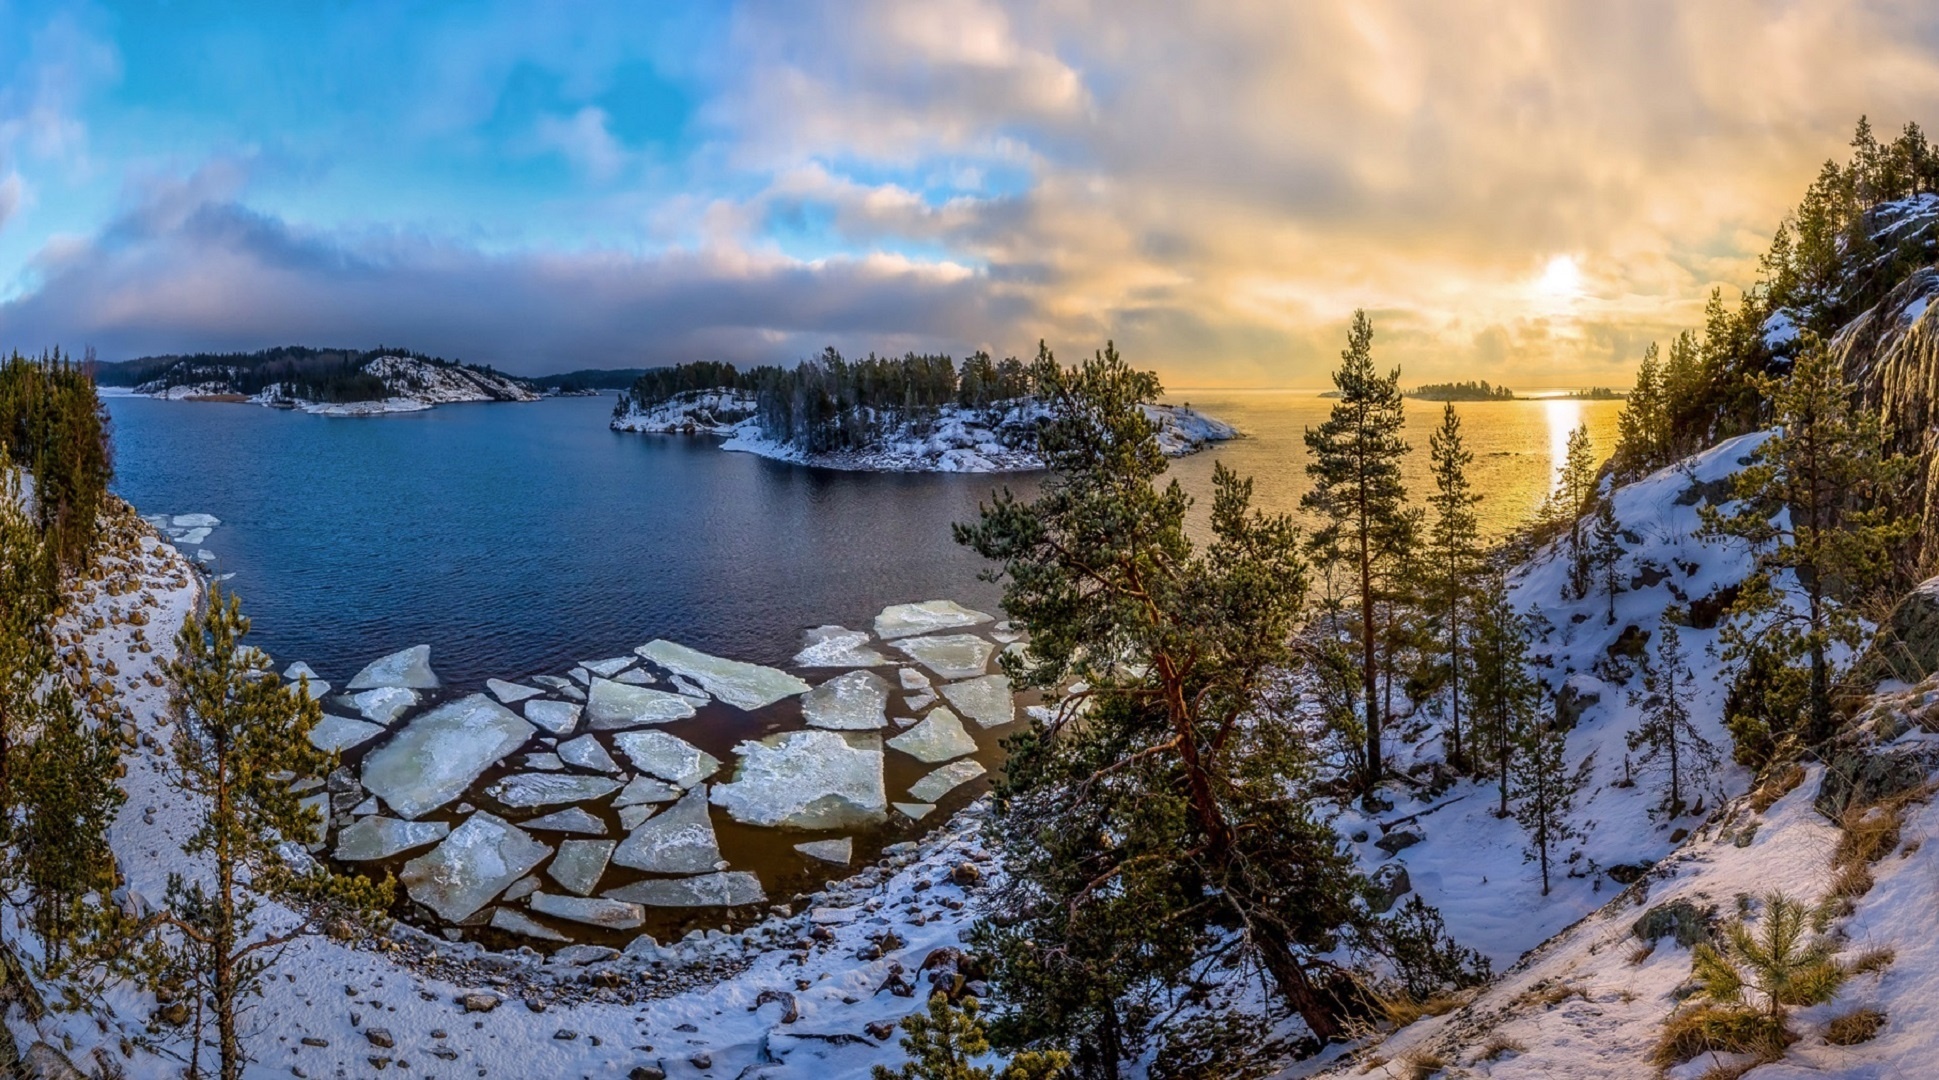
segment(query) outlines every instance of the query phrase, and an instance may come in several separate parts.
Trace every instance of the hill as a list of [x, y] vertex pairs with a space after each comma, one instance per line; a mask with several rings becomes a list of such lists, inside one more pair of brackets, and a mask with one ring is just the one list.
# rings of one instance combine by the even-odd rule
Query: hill
[[131, 388], [135, 394], [167, 398], [248, 400], [267, 406], [341, 415], [359, 415], [418, 410], [442, 403], [496, 401], [521, 402], [536, 400], [540, 395], [531, 382], [481, 367], [403, 350], [382, 348], [365, 351], [287, 346], [250, 353], [155, 356], [100, 366], [95, 379], [103, 386]]

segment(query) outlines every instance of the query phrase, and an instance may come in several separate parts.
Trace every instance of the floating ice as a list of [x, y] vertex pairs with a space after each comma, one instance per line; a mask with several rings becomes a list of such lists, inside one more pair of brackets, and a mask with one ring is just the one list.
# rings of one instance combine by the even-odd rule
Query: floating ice
[[904, 707], [912, 712], [922, 712], [940, 700], [935, 692], [926, 689], [919, 693], [909, 695], [905, 698]]
[[329, 682], [319, 679], [311, 678], [307, 682], [301, 681], [289, 683], [289, 689], [294, 692], [300, 688], [305, 689], [310, 700], [320, 700], [324, 695], [329, 693], [332, 687]]
[[981, 764], [972, 760], [959, 760], [937, 769], [912, 785], [909, 794], [915, 799], [932, 804], [959, 786], [985, 774], [986, 769]]
[[205, 527], [181, 530], [174, 538], [181, 545], [198, 545], [206, 541], [212, 529]]
[[175, 528], [214, 528], [221, 524], [220, 519], [211, 514], [201, 513], [192, 513], [188, 514], [176, 515], [170, 521]]
[[522, 822], [520, 826], [529, 831], [550, 831], [599, 836], [605, 835], [607, 831], [605, 824], [598, 818], [580, 807], [572, 807], [537, 818]]
[[554, 942], [566, 942], [571, 939], [512, 908], [500, 907], [494, 909], [489, 925], [493, 928], [509, 933], [539, 940]]
[[641, 771], [685, 788], [689, 788], [714, 774], [720, 766], [720, 761], [684, 740], [660, 731], [623, 732], [613, 738], [615, 746]]
[[484, 793], [504, 805], [520, 808], [582, 802], [600, 798], [618, 789], [621, 783], [613, 778], [547, 773], [525, 773], [505, 777], [484, 789]]
[[593, 771], [609, 773], [617, 773], [621, 771], [618, 765], [594, 737], [589, 734], [559, 744], [557, 749], [558, 757], [567, 764]]
[[629, 655], [594, 661], [581, 661], [579, 666], [584, 668], [594, 674], [608, 678], [613, 677], [636, 662], [636, 657]]
[[430, 649], [428, 645], [417, 645], [371, 662], [347, 683], [348, 689], [357, 690], [385, 687], [402, 687], [420, 689], [436, 688], [439, 683], [429, 664]]
[[374, 816], [354, 821], [339, 831], [335, 856], [342, 861], [368, 861], [382, 859], [444, 839], [451, 832], [449, 824], [437, 821], [417, 822]]
[[841, 730], [876, 730], [886, 725], [885, 711], [890, 691], [888, 682], [872, 671], [854, 671], [835, 677], [807, 692], [802, 698], [802, 709], [805, 722], [812, 727]]
[[385, 727], [326, 713], [310, 732], [309, 741], [318, 749], [328, 753], [342, 752], [360, 746], [386, 731]]
[[914, 821], [920, 821], [936, 809], [934, 804], [920, 803], [896, 802], [892, 804], [895, 809]]
[[898, 669], [898, 679], [901, 686], [905, 691], [916, 691], [929, 688], [932, 684], [929, 677], [916, 668], [904, 666]]
[[716, 785], [711, 798], [737, 821], [750, 824], [808, 829], [840, 828], [878, 823], [885, 817], [886, 801], [883, 778], [883, 750], [878, 736], [809, 729], [771, 736], [758, 742], [742, 742], [735, 750], [742, 755], [733, 782]]
[[625, 684], [639, 686], [649, 686], [656, 681], [652, 675], [638, 668], [633, 668], [622, 671], [613, 677], [614, 681]]
[[990, 621], [993, 616], [961, 606], [952, 600], [932, 600], [920, 603], [891, 605], [885, 608], [875, 619], [875, 634], [886, 640], [933, 632], [937, 630], [974, 625]]
[[450, 833], [436, 849], [407, 863], [399, 876], [412, 898], [435, 912], [447, 922], [459, 922], [475, 912], [549, 856], [552, 848], [536, 840], [517, 827], [487, 812], [478, 812]]
[[415, 690], [399, 687], [382, 687], [350, 695], [345, 699], [367, 720], [388, 726], [394, 723], [406, 711], [418, 703], [421, 695]]
[[894, 646], [944, 679], [965, 679], [981, 675], [985, 672], [994, 649], [991, 643], [973, 635], [961, 634], [907, 638], [894, 642]]
[[513, 704], [538, 695], [543, 691], [534, 688], [503, 680], [492, 678], [486, 681], [487, 689], [501, 701], [506, 704]]
[[656, 907], [734, 907], [762, 903], [767, 898], [756, 874], [736, 871], [704, 874], [695, 877], [641, 881], [606, 893], [609, 898]]
[[634, 686], [605, 679], [594, 680], [586, 710], [594, 730], [607, 730], [664, 723], [693, 716], [696, 711], [692, 703], [679, 695], [645, 687]]
[[530, 895], [538, 889], [540, 883], [535, 876], [527, 876], [509, 886], [501, 895], [500, 900], [507, 902], [521, 900]]
[[567, 896], [537, 892], [528, 900], [531, 910], [538, 913], [607, 929], [620, 930], [637, 928], [645, 921], [642, 905], [613, 899]]
[[811, 841], [794, 845], [796, 850], [811, 858], [840, 865], [847, 865], [852, 861], [853, 839], [845, 837], [840, 839]]
[[660, 808], [655, 804], [637, 804], [623, 807], [617, 811], [622, 829], [629, 832], [635, 829], [643, 822], [649, 818]]
[[370, 797], [365, 799], [351, 811], [352, 816], [360, 817], [372, 815], [378, 813], [380, 806], [379, 800], [374, 797]]
[[307, 845], [311, 851], [321, 850], [327, 838], [330, 816], [330, 794], [320, 792], [299, 801], [303, 807], [314, 812], [315, 825], [311, 829], [310, 843]]
[[797, 678], [773, 668], [715, 657], [660, 638], [637, 649], [640, 656], [674, 673], [688, 677], [716, 698], [744, 710], [753, 710], [807, 691], [808, 684]]
[[521, 759], [521, 767], [532, 770], [549, 771], [563, 771], [566, 767], [561, 758], [556, 753], [544, 752], [528, 754]]
[[305, 662], [298, 661], [290, 665], [283, 673], [283, 677], [293, 683], [301, 678], [307, 677], [314, 682], [320, 679], [320, 675]]
[[573, 703], [550, 700], [534, 700], [526, 703], [524, 710], [526, 719], [541, 728], [553, 734], [562, 736], [568, 734], [576, 728], [582, 708]]
[[614, 864], [655, 873], [681, 874], [702, 873], [716, 870], [722, 858], [708, 808], [705, 787], [696, 789], [667, 810], [647, 820], [631, 832], [619, 845], [612, 857]]
[[684, 677], [676, 674], [672, 676], [671, 681], [676, 691], [685, 696], [696, 699], [697, 704], [704, 704], [710, 697], [699, 685]]
[[961, 682], [946, 684], [941, 689], [942, 694], [959, 710], [984, 729], [1010, 724], [1015, 720], [1015, 700], [1008, 678], [1000, 674], [993, 674]]
[[575, 666], [568, 673], [568, 677], [582, 686], [587, 686], [590, 684], [592, 677], [591, 673], [582, 667]]
[[575, 840], [562, 841], [546, 873], [569, 891], [581, 896], [590, 895], [603, 875], [617, 844], [611, 840]]
[[482, 694], [475, 694], [420, 715], [365, 759], [362, 772], [363, 787], [382, 798], [398, 815], [412, 820], [457, 798], [486, 769], [524, 744], [534, 734], [533, 726]]
[[560, 676], [552, 675], [538, 675], [533, 677], [532, 681], [540, 683], [556, 691], [562, 691], [573, 687], [571, 680]]
[[682, 793], [678, 787], [650, 777], [642, 776], [631, 780], [611, 804], [617, 809], [643, 804], [670, 802], [678, 799]]
[[939, 707], [931, 711], [916, 727], [886, 741], [888, 745], [925, 763], [934, 764], [973, 753], [978, 748], [974, 738], [968, 734], [959, 718], [947, 708]]
[[799, 667], [867, 667], [885, 665], [891, 661], [880, 652], [867, 646], [871, 636], [865, 632], [849, 630], [841, 626], [827, 625], [806, 630], [804, 648], [794, 657], [792, 663]]

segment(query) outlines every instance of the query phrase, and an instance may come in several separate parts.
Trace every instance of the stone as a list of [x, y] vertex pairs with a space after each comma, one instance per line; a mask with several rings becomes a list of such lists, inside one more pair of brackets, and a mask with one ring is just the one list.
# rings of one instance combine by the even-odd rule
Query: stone
[[486, 992], [471, 992], [461, 996], [458, 1001], [467, 1013], [488, 1013], [494, 1010], [502, 1003], [502, 999], [497, 995]]
[[960, 634], [906, 638], [892, 642], [895, 647], [937, 675], [948, 680], [970, 679], [985, 674], [994, 649], [994, 644], [976, 636]]
[[1424, 834], [1415, 828], [1401, 828], [1388, 832], [1374, 842], [1376, 848], [1388, 854], [1393, 855], [1424, 840]]
[[621, 842], [611, 858], [618, 865], [654, 873], [681, 874], [703, 873], [715, 870], [722, 857], [708, 808], [706, 788], [700, 786], [665, 811], [645, 821]]
[[606, 834], [606, 826], [602, 821], [582, 808], [575, 806], [523, 822], [520, 826], [530, 831], [554, 831], [598, 836]]
[[635, 686], [601, 678], [594, 680], [588, 698], [586, 711], [594, 730], [611, 730], [666, 723], [694, 716], [696, 711], [692, 703], [683, 696], [647, 687]]
[[488, 768], [524, 744], [534, 733], [532, 725], [483, 695], [473, 695], [421, 714], [364, 760], [362, 772], [363, 787], [379, 797], [402, 818], [414, 819], [457, 798]]
[[812, 727], [837, 730], [877, 730], [887, 725], [886, 708], [891, 688], [887, 681], [872, 671], [860, 670], [846, 673], [825, 682], [802, 695], [802, 710], [805, 723]]
[[1398, 862], [1389, 862], [1377, 867], [1369, 877], [1374, 889], [1373, 895], [1369, 898], [1369, 909], [1376, 914], [1386, 913], [1403, 896], [1412, 891], [1411, 879], [1405, 864]]
[[876, 617], [874, 624], [876, 635], [886, 640], [931, 633], [938, 630], [969, 626], [991, 621], [992, 616], [963, 606], [951, 600], [931, 600], [926, 602], [891, 605], [887, 607]]
[[599, 799], [619, 789], [621, 785], [618, 780], [610, 777], [556, 774], [552, 773], [522, 773], [505, 777], [484, 789], [484, 794], [506, 806], [520, 808], [583, 802]]
[[428, 645], [418, 645], [389, 655], [372, 662], [351, 679], [347, 686], [351, 691], [383, 687], [398, 687], [416, 689], [434, 689], [440, 684], [429, 664], [430, 649]]
[[569, 735], [578, 725], [582, 706], [568, 702], [552, 700], [535, 700], [526, 703], [524, 710], [527, 721], [557, 736]]
[[766, 902], [766, 895], [757, 877], [753, 873], [730, 871], [683, 878], [645, 880], [607, 892], [606, 897], [651, 907], [738, 907]]
[[643, 658], [670, 672], [688, 678], [719, 700], [741, 709], [750, 711], [808, 691], [809, 685], [800, 679], [773, 668], [715, 657], [659, 638], [635, 651]]
[[619, 773], [621, 769], [595, 737], [589, 734], [558, 744], [557, 751], [559, 758], [568, 765], [592, 771], [608, 773]]
[[938, 707], [932, 711], [916, 726], [901, 734], [887, 740], [887, 745], [924, 763], [935, 764], [976, 752], [977, 745], [956, 715], [946, 708]]
[[793, 657], [794, 666], [807, 668], [820, 667], [849, 667], [860, 668], [885, 665], [891, 661], [878, 650], [867, 647], [871, 637], [865, 632], [848, 630], [844, 627], [829, 625], [806, 630], [804, 648]]
[[563, 841], [547, 870], [548, 876], [572, 893], [582, 896], [591, 895], [605, 871], [618, 844], [611, 840], [575, 840]]
[[742, 742], [735, 749], [742, 756], [732, 782], [716, 785], [711, 799], [737, 821], [748, 824], [806, 829], [846, 828], [878, 823], [885, 819], [887, 805], [883, 777], [883, 752], [878, 736], [810, 729], [771, 736], [758, 742]]
[[508, 822], [481, 810], [451, 832], [436, 849], [407, 863], [399, 877], [413, 899], [429, 908], [448, 922], [458, 922], [477, 912], [507, 887], [550, 856], [553, 850]]
[[383, 726], [325, 713], [308, 735], [311, 745], [326, 753], [340, 753], [362, 745], [387, 731]]
[[335, 857], [343, 861], [371, 861], [383, 859], [443, 840], [450, 833], [450, 825], [440, 821], [414, 822], [379, 816], [360, 818], [338, 831]]
[[813, 859], [839, 865], [847, 865], [852, 861], [853, 851], [853, 838], [844, 837], [840, 839], [810, 841], [794, 845], [795, 850]]
[[488, 925], [501, 931], [537, 940], [552, 942], [568, 942], [570, 938], [514, 909], [503, 907], [493, 909], [491, 920]]
[[1649, 909], [1632, 924], [1632, 931], [1640, 939], [1651, 944], [1666, 936], [1671, 937], [1683, 948], [1692, 948], [1697, 944], [1710, 941], [1712, 936], [1711, 925], [1715, 916], [1715, 910], [1700, 908], [1689, 899], [1678, 899]]
[[713, 775], [721, 767], [719, 760], [680, 738], [658, 731], [622, 732], [614, 738], [614, 745], [637, 768], [648, 775], [662, 779], [683, 788], [689, 788]]
[[1015, 720], [1015, 699], [1008, 678], [1001, 674], [993, 674], [963, 681], [946, 684], [941, 689], [942, 695], [960, 712], [984, 729], [1002, 726]]
[[486, 682], [487, 689], [504, 704], [514, 704], [539, 695], [543, 692], [535, 688], [516, 683], [489, 677]]
[[601, 897], [566, 896], [539, 892], [530, 897], [529, 908], [536, 913], [611, 930], [637, 929], [644, 921], [644, 911], [640, 904]]
[[924, 777], [911, 786], [909, 794], [916, 800], [926, 803], [935, 803], [942, 797], [959, 786], [984, 775], [986, 771], [981, 764], [972, 760], [959, 760], [943, 766]]

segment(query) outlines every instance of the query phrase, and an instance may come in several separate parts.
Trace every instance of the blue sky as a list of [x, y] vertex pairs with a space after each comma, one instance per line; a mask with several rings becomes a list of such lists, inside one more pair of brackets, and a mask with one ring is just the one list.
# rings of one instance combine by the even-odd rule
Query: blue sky
[[1934, 19], [1916, 4], [1259, 3], [800, 2], [656, 4], [0, 3], [0, 348], [96, 347], [104, 358], [285, 343], [398, 344], [527, 372], [711, 358], [786, 362], [834, 344], [849, 351], [1093, 349], [1107, 338], [1175, 385], [1318, 385], [1357, 306], [1374, 312], [1378, 347], [1423, 379], [1461, 373], [1528, 385], [1624, 379], [1646, 342], [1692, 324], [1710, 287], [1741, 288], [1780, 216], [1864, 111], [1881, 130], [1939, 118]]

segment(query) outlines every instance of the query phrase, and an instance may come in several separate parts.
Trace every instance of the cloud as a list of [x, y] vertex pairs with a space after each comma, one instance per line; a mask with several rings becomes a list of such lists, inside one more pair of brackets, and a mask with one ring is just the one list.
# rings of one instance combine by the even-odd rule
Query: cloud
[[604, 110], [589, 105], [568, 117], [542, 116], [537, 124], [536, 141], [540, 147], [561, 153], [597, 181], [612, 180], [626, 166], [629, 155], [608, 129], [608, 117]]
[[4, 230], [10, 218], [16, 213], [23, 201], [25, 192], [24, 182], [18, 172], [12, 172], [0, 179], [0, 230]]

